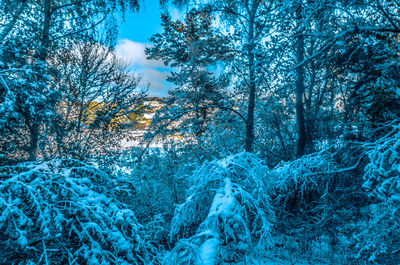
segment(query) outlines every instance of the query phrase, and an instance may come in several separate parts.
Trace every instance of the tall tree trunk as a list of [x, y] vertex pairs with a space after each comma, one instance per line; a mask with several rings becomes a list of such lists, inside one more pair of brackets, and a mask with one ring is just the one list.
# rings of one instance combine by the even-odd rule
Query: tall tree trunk
[[[48, 50], [50, 43], [50, 31], [52, 10], [51, 9], [51, 0], [43, 0], [43, 22], [42, 29], [41, 44], [38, 56], [38, 59], [44, 62], [46, 61], [48, 54]], [[30, 131], [30, 144], [28, 153], [29, 155], [29, 160], [36, 160], [36, 157], [38, 146], [40, 131], [40, 126], [43, 120], [39, 117], [32, 119], [32, 123], [29, 127]], [[45, 74], [45, 70], [43, 69], [41, 74]]]
[[32, 126], [29, 127], [30, 137], [30, 141], [28, 149], [28, 155], [29, 155], [28, 159], [31, 161], [32, 161], [36, 160], [37, 156], [38, 143], [39, 137], [39, 124], [36, 122], [34, 120]]
[[43, 16], [44, 16], [42, 32], [41, 45], [39, 53], [39, 59], [43, 61], [45, 61], [48, 55], [48, 50], [50, 43], [50, 30], [52, 13], [51, 4], [51, 0], [42, 0], [44, 1], [43, 8]]
[[[296, 112], [297, 132], [298, 136], [297, 141], [297, 145], [296, 156], [300, 157], [305, 154], [306, 138], [306, 133], [304, 113], [304, 106], [303, 97], [305, 88], [304, 81], [304, 77], [305, 73], [304, 68], [304, 64], [301, 64], [296, 70], [297, 77], [295, 91], [296, 89]], [[297, 28], [296, 51], [296, 55], [297, 65], [304, 61], [304, 46], [305, 46], [303, 33], [301, 29], [302, 17], [302, 9], [300, 5], [296, 12]]]
[[249, 92], [248, 105], [246, 125], [246, 129], [245, 150], [247, 152], [253, 152], [254, 132], [254, 123], [255, 101], [256, 92], [255, 77], [255, 70], [254, 45], [254, 16], [255, 12], [251, 12], [249, 21], [248, 48], [248, 60], [249, 82]]

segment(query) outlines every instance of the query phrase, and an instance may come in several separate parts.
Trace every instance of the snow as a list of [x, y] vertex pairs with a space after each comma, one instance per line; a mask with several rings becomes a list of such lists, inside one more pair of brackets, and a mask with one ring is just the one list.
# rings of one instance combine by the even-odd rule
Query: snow
[[22, 235], [20, 235], [19, 239], [18, 237], [18, 242], [21, 247], [24, 248], [28, 245], [28, 241], [26, 237]]
[[234, 215], [235, 214], [235, 210], [236, 202], [234, 197], [232, 193], [232, 183], [230, 178], [227, 178], [224, 180], [225, 184], [224, 188], [218, 191], [215, 196], [212, 204], [210, 210], [209, 216], [213, 216], [214, 215], [219, 216], [223, 218], [228, 218]]
[[[236, 200], [232, 194], [232, 183], [230, 178], [227, 178], [224, 180], [225, 184], [224, 188], [219, 190], [214, 197], [209, 213], [207, 218], [218, 217], [226, 219], [235, 215]], [[212, 237], [212, 238], [207, 239], [200, 245], [199, 252], [200, 260], [199, 264], [208, 265], [214, 265], [217, 259], [218, 249], [220, 242], [219, 238]], [[218, 231], [212, 230], [207, 232], [208, 234], [213, 235], [218, 235]], [[218, 226], [214, 225], [212, 226], [214, 229]]]
[[[17, 256], [41, 263], [36, 258], [40, 259], [47, 258], [49, 264], [68, 261], [59, 259], [66, 256], [58, 252], [62, 251], [68, 256], [88, 264], [109, 264], [113, 260], [118, 264], [136, 264], [139, 260], [144, 261], [153, 260], [156, 250], [143, 236], [138, 235], [143, 233], [143, 227], [138, 223], [132, 210], [106, 195], [113, 189], [113, 182], [105, 173], [83, 163], [71, 160], [50, 160], [52, 161], [26, 163], [11, 167], [0, 167], [1, 176], [0, 181], [0, 226], [1, 234], [11, 238], [16, 234], [20, 237], [10, 241], [11, 247], [20, 250]], [[37, 249], [42, 254], [36, 257], [29, 249]], [[45, 247], [46, 242], [51, 242], [51, 249]]]
[[[242, 256], [256, 246], [264, 246], [269, 234], [274, 216], [269, 205], [269, 199], [266, 194], [262, 179], [268, 170], [256, 156], [246, 153], [241, 153], [224, 159], [206, 162], [197, 169], [190, 178], [193, 186], [189, 189], [186, 201], [177, 207], [172, 222], [171, 237], [180, 239], [176, 246], [169, 255], [169, 265], [175, 264], [176, 260], [191, 260], [196, 255], [197, 265], [205, 264], [210, 265], [218, 264], [222, 260]], [[181, 238], [180, 233], [197, 222], [201, 222], [195, 234], [189, 238]], [[204, 202], [209, 200], [208, 196], [212, 196], [208, 207]], [[193, 249], [193, 245], [199, 247]], [[181, 253], [185, 253], [183, 258]]]
[[210, 238], [210, 239], [205, 240], [203, 244], [200, 246], [199, 253], [199, 257], [198, 264], [207, 265], [212, 265], [216, 264], [217, 257], [218, 251], [218, 247], [220, 243], [219, 239], [214, 238]]

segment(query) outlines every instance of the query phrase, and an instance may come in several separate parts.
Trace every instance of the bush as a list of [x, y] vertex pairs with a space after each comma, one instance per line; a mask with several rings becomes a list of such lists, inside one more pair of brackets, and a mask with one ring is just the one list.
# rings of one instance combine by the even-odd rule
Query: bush
[[[271, 194], [274, 200], [274, 204], [283, 210], [291, 214], [298, 215], [305, 213], [311, 215], [315, 218], [319, 217], [323, 219], [327, 209], [320, 209], [317, 214], [316, 210], [323, 206], [330, 207], [327, 203], [320, 200], [323, 195], [328, 193], [329, 186], [333, 180], [333, 175], [328, 173], [339, 170], [333, 161], [319, 154], [311, 154], [289, 162], [282, 162], [274, 168], [274, 188]], [[321, 203], [317, 206], [315, 203]]]
[[400, 262], [400, 236], [398, 231], [400, 231], [400, 137], [400, 124], [395, 124], [388, 127], [388, 133], [373, 143], [365, 144], [367, 158], [368, 162], [365, 168], [364, 181], [363, 187], [367, 190], [369, 195], [374, 203], [372, 208], [369, 212], [371, 219], [366, 229], [355, 236], [357, 253], [356, 258], [387, 264], [396, 264]]
[[[280, 163], [272, 171], [274, 176], [271, 193], [272, 203], [276, 211], [277, 221], [276, 229], [277, 233], [277, 246], [282, 246], [293, 255], [303, 258], [311, 257], [325, 259], [330, 256], [333, 262], [339, 263], [351, 256], [353, 251], [349, 250], [352, 240], [351, 236], [361, 220], [360, 208], [368, 203], [367, 197], [361, 188], [362, 178], [354, 174], [358, 164], [348, 168], [343, 168], [335, 162], [333, 154], [326, 151], [307, 155], [293, 161]], [[296, 248], [289, 247], [288, 240], [292, 244], [296, 244]]]
[[144, 228], [137, 222], [134, 212], [113, 198], [111, 193], [114, 183], [106, 174], [90, 166], [75, 160], [53, 160], [48, 162], [36, 163], [25, 163], [14, 166], [5, 166], [0, 168], [0, 264], [9, 264], [148, 264], [157, 261], [157, 249], [146, 240]]
[[204, 163], [188, 178], [191, 184], [186, 201], [176, 208], [170, 234], [171, 240], [177, 243], [166, 261], [167, 264], [214, 264], [218, 259], [227, 261], [237, 260], [248, 253], [255, 247], [265, 247], [268, 242], [268, 237], [271, 231], [274, 218], [274, 214], [270, 206], [267, 188], [264, 181], [267, 179], [269, 171], [259, 158], [249, 153], [242, 153], [223, 159]]

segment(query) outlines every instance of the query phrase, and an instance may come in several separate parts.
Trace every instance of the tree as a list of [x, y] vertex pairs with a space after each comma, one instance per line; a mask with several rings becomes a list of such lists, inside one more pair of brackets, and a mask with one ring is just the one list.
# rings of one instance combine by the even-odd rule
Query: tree
[[2, 63], [0, 77], [2, 82], [0, 91], [3, 102], [2, 112], [5, 118], [2, 122], [1, 131], [3, 145], [2, 146], [2, 153], [6, 158], [19, 159], [27, 159], [26, 153], [31, 160], [36, 156], [36, 152], [39, 136], [39, 126], [44, 125], [44, 122], [50, 119], [54, 112], [54, 105], [59, 95], [53, 86], [47, 86], [51, 77], [43, 72], [44, 65], [36, 60], [32, 60], [30, 56], [30, 50], [24, 41], [19, 41], [9, 40], [2, 48], [1, 61]]
[[[296, 118], [298, 135], [297, 144], [296, 156], [300, 157], [304, 154], [305, 150], [306, 138], [306, 132], [304, 112], [304, 106], [303, 97], [305, 88], [304, 85], [304, 66], [302, 65], [296, 68], [296, 74]], [[296, 11], [296, 28], [297, 26], [296, 35], [297, 35], [296, 42], [296, 59], [297, 63], [301, 63], [304, 59], [305, 48], [304, 37], [302, 30], [302, 24], [301, 26], [303, 15], [303, 9], [300, 3]]]
[[[213, 17], [204, 9], [192, 9], [187, 13], [184, 21], [171, 21], [170, 16], [163, 14], [162, 19], [163, 33], [154, 35], [151, 39], [153, 46], [146, 49], [149, 58], [163, 60], [166, 65], [176, 68], [169, 76], [168, 80], [177, 86], [170, 92], [171, 98], [164, 108], [158, 111], [157, 117], [153, 121], [151, 129], [157, 132], [159, 128], [166, 127], [173, 122], [180, 124], [180, 133], [197, 137], [203, 136], [211, 116], [215, 116], [215, 109], [225, 109], [226, 91], [227, 80], [225, 75], [211, 72], [210, 68], [223, 68], [225, 63], [231, 59], [233, 55], [230, 45], [229, 37], [222, 34], [212, 25]], [[173, 131], [163, 130], [168, 134], [174, 133]]]
[[264, 57], [259, 55], [263, 54], [263, 43], [271, 28], [272, 24], [268, 13], [272, 10], [272, 4], [267, 1], [258, 1], [260, 0], [248, 1], [235, 0], [233, 1], [218, 1], [211, 5], [211, 10], [218, 12], [225, 22], [228, 27], [234, 26], [233, 42], [238, 45], [234, 48], [238, 54], [233, 64], [233, 68], [239, 78], [240, 86], [245, 89], [242, 93], [244, 94], [247, 102], [246, 110], [245, 133], [245, 142], [244, 147], [247, 152], [253, 152], [254, 134], [254, 116], [256, 104], [257, 90], [259, 90], [263, 80], [262, 71], [268, 64]]
[[[55, 104], [59, 96], [61, 88], [57, 86], [56, 77], [57, 67], [49, 67], [48, 62], [49, 58], [53, 57], [61, 47], [65, 47], [74, 40], [94, 41], [95, 28], [102, 24], [109, 33], [115, 32], [115, 26], [113, 22], [113, 12], [120, 10], [124, 12], [128, 9], [134, 10], [138, 8], [136, 0], [124, 1], [93, 0], [87, 1], [52, 1], [48, 0], [38, 1], [27, 0], [21, 1], [2, 2], [0, 12], [4, 24], [1, 29], [2, 55], [1, 75], [2, 79], [0, 94], [0, 98], [5, 99], [7, 95], [14, 94], [15, 105], [12, 109], [4, 110], [6, 112], [10, 110], [17, 112], [24, 125], [20, 124], [16, 127], [26, 127], [21, 132], [19, 143], [23, 145], [12, 147], [19, 152], [18, 158], [35, 160], [40, 149], [41, 157], [45, 156], [44, 147], [49, 130], [48, 123], [56, 114]], [[7, 114], [9, 118], [18, 114]], [[109, 37], [114, 34], [104, 34]], [[11, 139], [5, 138], [5, 143]]]
[[[208, 16], [218, 16], [222, 24], [226, 25], [228, 29], [220, 35], [230, 42], [231, 47], [224, 53], [234, 52], [235, 56], [232, 62], [228, 63], [231, 67], [232, 71], [227, 71], [232, 79], [237, 79], [238, 81], [231, 84], [231, 87], [241, 87], [235, 93], [239, 92], [241, 96], [232, 95], [237, 99], [247, 101], [246, 105], [246, 115], [241, 114], [238, 116], [242, 118], [245, 124], [244, 129], [245, 134], [244, 145], [245, 150], [250, 151], [253, 149], [254, 135], [254, 116], [256, 104], [257, 86], [261, 86], [263, 80], [261, 70], [265, 61], [261, 62], [259, 59], [265, 59], [261, 55], [263, 38], [265, 37], [270, 25], [265, 15], [269, 12], [270, 8], [268, 2], [256, 1], [217, 1], [205, 5], [201, 7]], [[206, 45], [213, 49], [215, 42], [211, 42]], [[191, 61], [197, 64], [196, 68], [201, 68], [201, 62]], [[234, 29], [232, 34], [228, 33], [231, 25]], [[219, 53], [224, 52], [224, 49], [216, 49]], [[224, 108], [232, 109], [229, 105], [225, 104]], [[240, 105], [238, 114], [242, 112], [242, 108]]]
[[62, 90], [61, 99], [57, 105], [57, 114], [51, 126], [57, 146], [50, 147], [51, 151], [62, 157], [69, 156], [85, 160], [89, 155], [117, 152], [121, 143], [121, 139], [130, 139], [130, 134], [129, 130], [135, 128], [138, 122], [134, 117], [142, 115], [144, 108], [143, 102], [145, 95], [145, 91], [138, 88], [139, 77], [134, 73], [128, 71], [128, 65], [116, 57], [111, 49], [98, 43], [78, 42], [71, 48], [59, 51], [57, 55], [49, 60], [50, 65], [58, 65], [60, 77], [58, 83]]

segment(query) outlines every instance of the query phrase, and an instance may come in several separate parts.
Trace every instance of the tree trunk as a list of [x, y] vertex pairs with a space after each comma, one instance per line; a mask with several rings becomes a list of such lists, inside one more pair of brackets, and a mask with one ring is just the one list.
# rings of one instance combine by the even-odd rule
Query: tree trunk
[[[305, 73], [304, 68], [304, 64], [301, 64], [296, 70], [297, 77], [295, 91], [296, 89], [296, 112], [297, 132], [298, 136], [297, 141], [297, 145], [296, 156], [300, 157], [305, 154], [306, 138], [306, 133], [304, 113], [304, 106], [303, 97], [305, 88], [304, 81], [304, 77]], [[302, 15], [301, 13], [302, 9], [300, 5], [296, 12], [297, 25], [296, 54], [297, 65], [304, 61], [304, 36], [301, 31]]]
[[[51, 7], [51, 0], [44, 0], [44, 9], [43, 14], [44, 18], [42, 32], [41, 44], [38, 56], [38, 59], [45, 62], [48, 55], [48, 50], [50, 42], [50, 25], [52, 12]], [[30, 144], [28, 152], [29, 160], [36, 160], [36, 156], [38, 147], [38, 143], [40, 131], [40, 125], [42, 121], [40, 117], [32, 119], [32, 123], [29, 127], [30, 135]], [[41, 74], [45, 74], [45, 70], [43, 69]]]
[[29, 127], [30, 137], [30, 141], [28, 149], [28, 155], [29, 155], [28, 159], [31, 161], [35, 161], [37, 157], [37, 153], [39, 136], [39, 124], [35, 123], [33, 125]]
[[248, 45], [248, 57], [249, 63], [248, 61], [249, 81], [249, 90], [248, 107], [246, 124], [246, 128], [245, 151], [247, 152], [253, 152], [254, 132], [254, 122], [255, 100], [256, 93], [255, 78], [255, 65], [254, 50], [253, 52], [254, 46], [254, 11], [250, 16], [249, 24]]
[[44, 9], [43, 14], [44, 18], [43, 25], [42, 34], [41, 45], [39, 53], [39, 58], [40, 60], [45, 61], [48, 55], [48, 50], [50, 43], [50, 34], [51, 18], [52, 14], [51, 5], [51, 0], [44, 0]]

